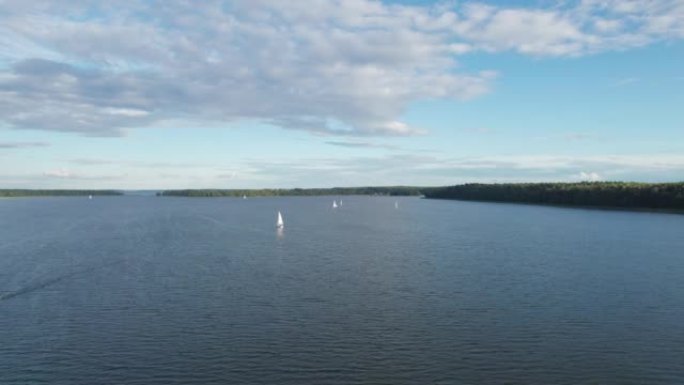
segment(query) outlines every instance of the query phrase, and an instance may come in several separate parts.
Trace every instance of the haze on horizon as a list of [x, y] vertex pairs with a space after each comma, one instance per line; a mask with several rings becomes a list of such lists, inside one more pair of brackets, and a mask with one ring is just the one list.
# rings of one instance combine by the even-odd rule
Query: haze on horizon
[[309, 187], [380, 185], [445, 185], [470, 182], [617, 180], [650, 181], [684, 181], [684, 0], [466, 1], [280, 0], [182, 1], [130, 1], [120, 4], [86, 0], [60, 1], [32, 1], [0, 0], [0, 188], [106, 188], [131, 189]]

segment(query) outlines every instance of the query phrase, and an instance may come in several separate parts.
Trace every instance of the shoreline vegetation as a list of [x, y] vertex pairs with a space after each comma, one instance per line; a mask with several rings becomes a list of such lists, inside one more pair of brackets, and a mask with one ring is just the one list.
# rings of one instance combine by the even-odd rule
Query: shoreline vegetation
[[48, 197], [71, 196], [113, 196], [124, 195], [124, 192], [113, 190], [74, 190], [52, 189], [0, 189], [0, 197]]
[[[577, 183], [540, 183], [466, 184], [443, 187], [427, 187], [405, 186], [314, 188], [274, 189], [191, 189], [158, 191], [155, 195], [165, 197], [257, 197], [347, 195], [416, 196], [423, 196], [430, 199], [442, 199], [510, 203], [538, 204], [564, 206], [627, 209], [664, 210], [684, 211], [684, 182], [672, 183], [602, 182], [579, 182]], [[0, 189], [0, 197], [82, 196], [126, 195], [125, 191], [109, 190], [64, 190]]]
[[259, 197], [282, 196], [312, 196], [335, 195], [378, 195], [401, 196], [418, 196], [425, 195], [425, 192], [434, 188], [406, 186], [390, 186], [388, 187], [345, 187], [323, 188], [308, 188], [304, 189], [300, 188], [288, 189], [200, 189], [168, 190], [157, 193], [158, 196], [195, 197]]
[[522, 183], [500, 184], [470, 184], [458, 185], [434, 189], [426, 192], [426, 198], [511, 203], [536, 204], [581, 207], [627, 209], [672, 210], [679, 211], [684, 210], [684, 182], [674, 183], [601, 182], [580, 182], [578, 183]]

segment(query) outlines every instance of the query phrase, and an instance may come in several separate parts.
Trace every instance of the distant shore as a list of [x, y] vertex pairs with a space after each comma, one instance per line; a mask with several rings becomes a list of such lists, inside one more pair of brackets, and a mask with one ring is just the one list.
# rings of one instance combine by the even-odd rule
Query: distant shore
[[435, 187], [395, 186], [387, 187], [345, 187], [323, 188], [317, 188], [271, 189], [199, 189], [167, 190], [157, 193], [158, 196], [197, 197], [248, 197], [289, 196], [311, 196], [334, 195], [379, 195], [402, 196], [420, 196], [424, 194]]
[[530, 183], [508, 184], [466, 184], [433, 189], [426, 192], [426, 198], [513, 203], [537, 204], [591, 208], [643, 210], [662, 210], [678, 212], [684, 210], [684, 183], [644, 183], [622, 182], [582, 182], [580, 183]]
[[[498, 184], [466, 184], [442, 187], [429, 187], [407, 186], [313, 188], [275, 189], [191, 189], [158, 191], [155, 195], [166, 197], [259, 197], [289, 196], [362, 195], [397, 196], [423, 196], [430, 199], [443, 199], [511, 203], [538, 204], [571, 207], [641, 210], [654, 210], [684, 212], [684, 182], [672, 183], [598, 182], [580, 182], [578, 183], [520, 183]], [[10, 189], [0, 189], [0, 197], [80, 196], [109, 196], [126, 195], [125, 191], [109, 190]]]
[[122, 191], [110, 190], [73, 190], [51, 189], [0, 189], [0, 198], [23, 197], [36, 197], [59, 196], [112, 196], [123, 195]]

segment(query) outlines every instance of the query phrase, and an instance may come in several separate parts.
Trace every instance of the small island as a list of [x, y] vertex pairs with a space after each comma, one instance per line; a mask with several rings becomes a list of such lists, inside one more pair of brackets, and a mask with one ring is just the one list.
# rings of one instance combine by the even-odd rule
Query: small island
[[684, 210], [684, 182], [676, 183], [597, 182], [581, 182], [579, 183], [521, 183], [499, 184], [465, 184], [427, 190], [425, 194], [426, 198], [441, 199], [539, 204], [596, 207], [642, 209]]

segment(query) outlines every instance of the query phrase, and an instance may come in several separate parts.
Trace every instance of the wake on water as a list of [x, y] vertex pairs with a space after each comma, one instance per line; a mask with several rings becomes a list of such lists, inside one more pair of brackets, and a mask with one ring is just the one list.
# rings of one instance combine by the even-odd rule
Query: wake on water
[[70, 278], [89, 273], [125, 262], [124, 260], [118, 260], [100, 265], [87, 267], [82, 269], [69, 272], [50, 278], [31, 283], [17, 290], [11, 291], [0, 292], [0, 302], [21, 296], [35, 292], [53, 285]]

